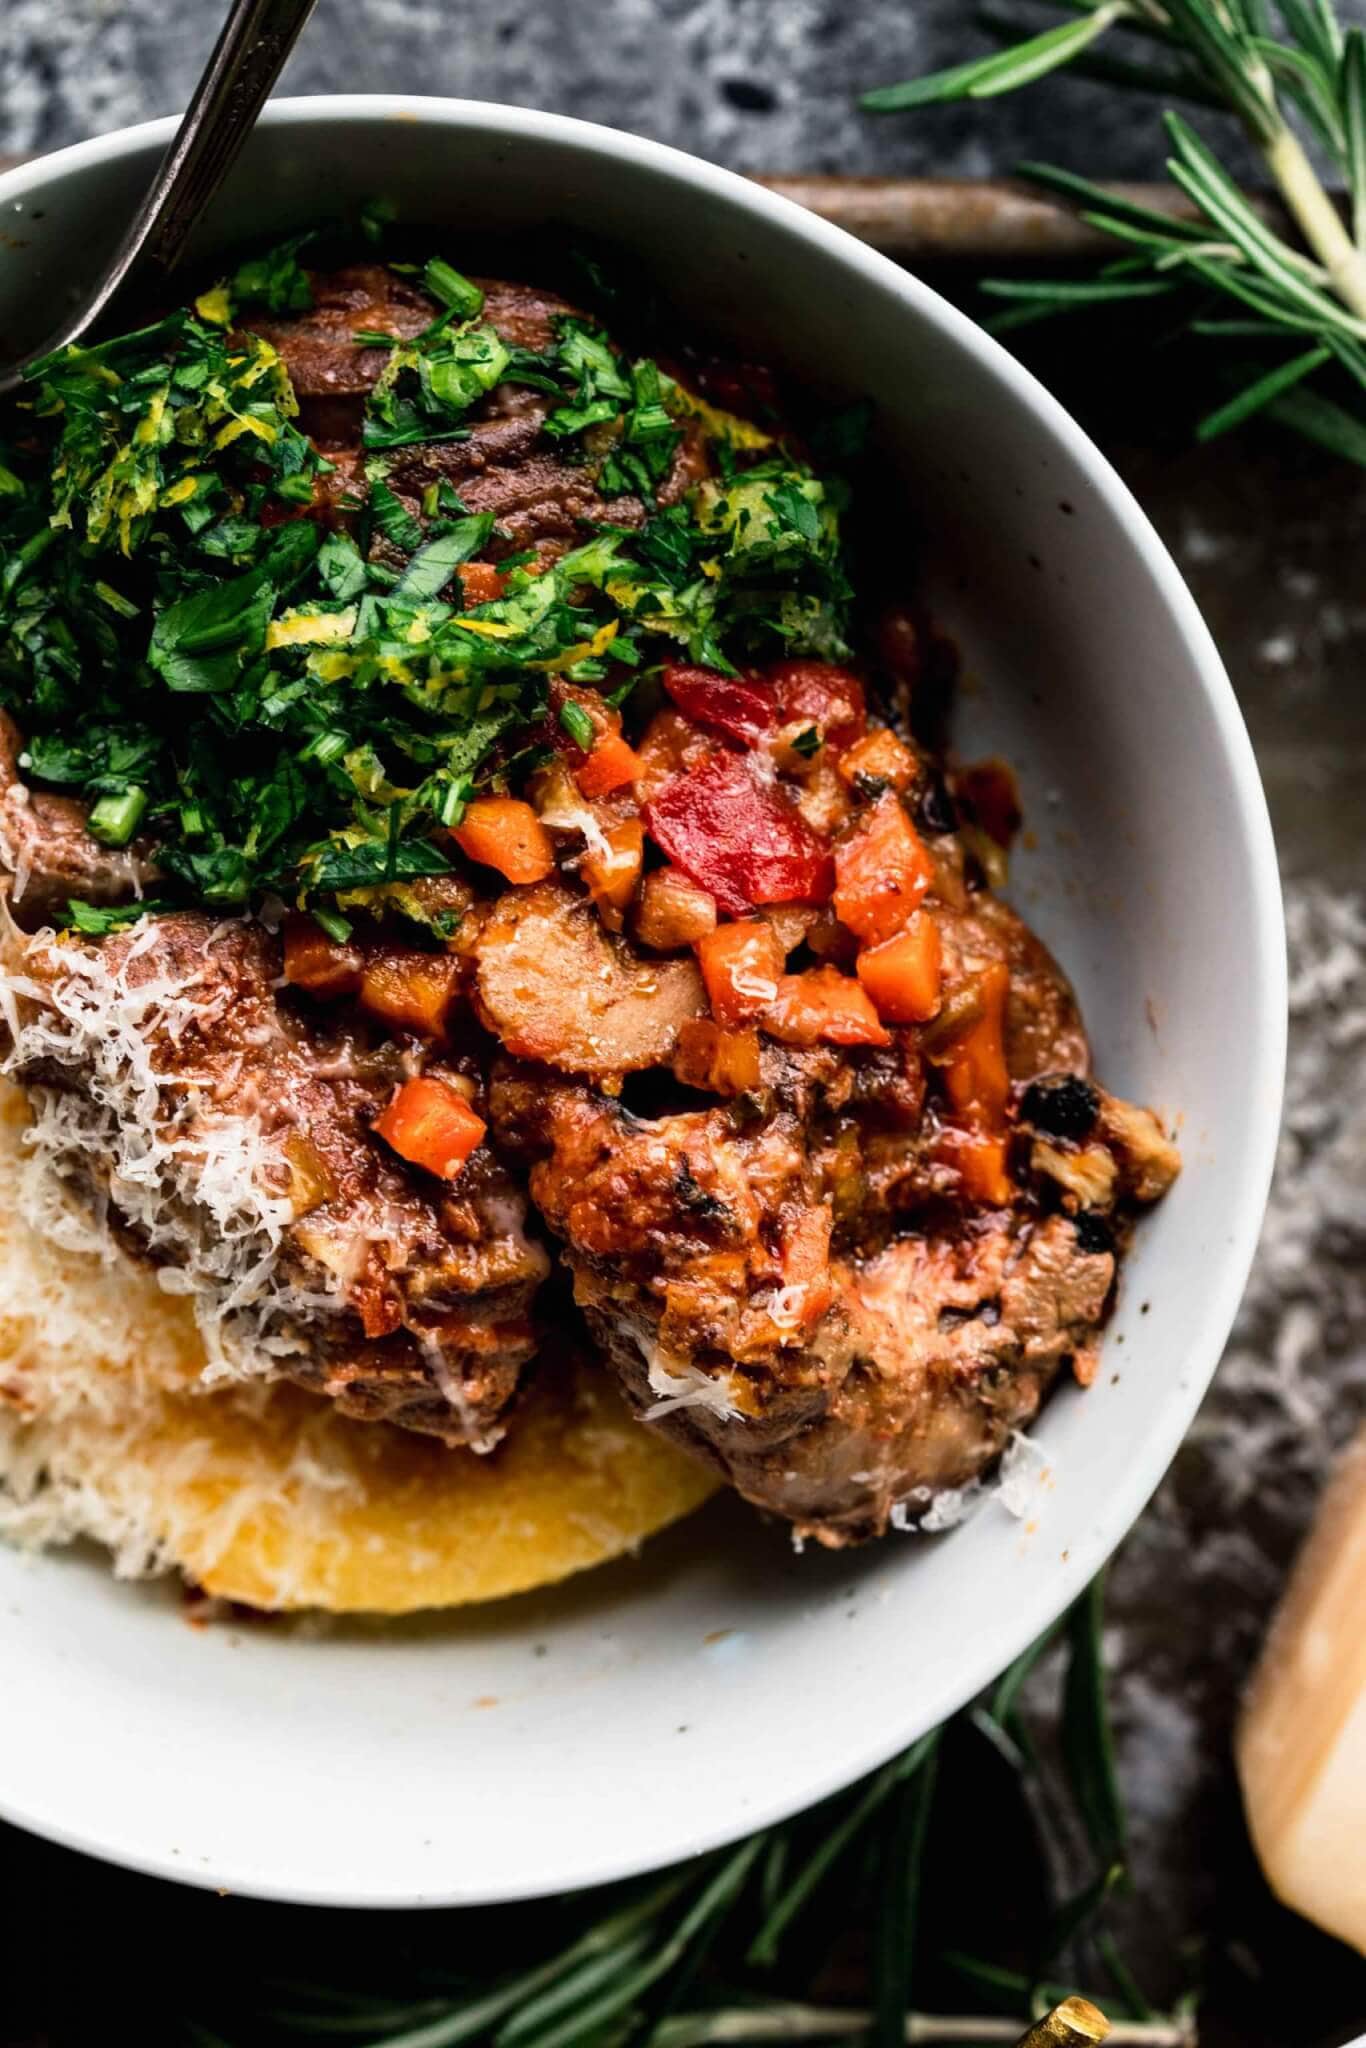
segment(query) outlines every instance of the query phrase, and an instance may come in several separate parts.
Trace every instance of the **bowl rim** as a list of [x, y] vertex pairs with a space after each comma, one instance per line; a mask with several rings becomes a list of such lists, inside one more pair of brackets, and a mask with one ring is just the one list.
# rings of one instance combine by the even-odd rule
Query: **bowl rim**
[[[422, 122], [504, 140], [560, 143], [617, 162], [624, 175], [649, 171], [756, 216], [905, 300], [920, 319], [977, 361], [1076, 461], [1146, 569], [1188, 650], [1229, 774], [1248, 859], [1253, 920], [1243, 1033], [1253, 1044], [1255, 1083], [1240, 1140], [1245, 1166], [1220, 1259], [1185, 1358], [1188, 1369], [1168, 1393], [1123, 1484], [1112, 1490], [1106, 1510], [1072, 1541], [1067, 1561], [985, 1646], [965, 1645], [950, 1677], [938, 1680], [918, 1704], [916, 1725], [936, 1726], [986, 1686], [1087, 1584], [1131, 1528], [1163, 1478], [1215, 1373], [1245, 1289], [1269, 1191], [1281, 1118], [1287, 1038], [1287, 960], [1279, 874], [1266, 798], [1241, 710], [1209, 629], [1163, 541], [1117, 471], [1055, 397], [997, 341], [910, 271], [797, 203], [741, 175], [669, 145], [572, 116], [455, 97], [389, 93], [346, 93], [282, 98], [267, 104], [260, 125], [300, 131], [393, 119]], [[134, 1841], [106, 1839], [48, 1816], [38, 1789], [0, 1794], [0, 1817], [13, 1825], [99, 1859], [161, 1878], [289, 1902], [353, 1908], [512, 1902], [612, 1881], [712, 1850], [809, 1807], [882, 1765], [916, 1734], [882, 1722], [872, 1738], [844, 1741], [824, 1773], [747, 1810], [742, 1818], [603, 1864], [587, 1842], [516, 1886], [503, 1883], [491, 1894], [426, 1878], [422, 1884], [271, 1881], [258, 1869], [187, 1868]], [[0, 176], [0, 209], [26, 200], [73, 175], [171, 140], [179, 115], [126, 126], [27, 161]]]

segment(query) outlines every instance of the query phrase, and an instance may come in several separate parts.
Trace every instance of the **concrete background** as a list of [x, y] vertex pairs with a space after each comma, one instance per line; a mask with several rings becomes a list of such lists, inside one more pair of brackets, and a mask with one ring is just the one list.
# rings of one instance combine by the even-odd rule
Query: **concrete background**
[[[590, 0], [487, 4], [487, 0], [322, 0], [286, 73], [282, 91], [412, 90], [542, 106], [652, 135], [743, 170], [871, 171], [979, 176], [1033, 154], [1118, 177], [1154, 174], [1164, 155], [1152, 105], [1068, 80], [984, 106], [875, 118], [857, 112], [858, 93], [991, 47], [972, 27], [973, 8], [962, 0]], [[221, 18], [220, 0], [6, 0], [0, 11], [0, 149], [39, 151], [183, 106]], [[1343, 16], [1366, 20], [1366, 0], [1342, 0]]]

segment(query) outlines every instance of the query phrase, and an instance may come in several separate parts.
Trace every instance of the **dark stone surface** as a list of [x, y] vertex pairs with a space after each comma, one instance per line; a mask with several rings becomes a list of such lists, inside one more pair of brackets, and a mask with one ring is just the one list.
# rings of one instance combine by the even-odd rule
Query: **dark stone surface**
[[[1137, 1889], [1127, 1944], [1153, 1997], [1163, 2000], [1202, 1982], [1210, 2048], [1329, 2048], [1366, 2027], [1366, 1971], [1344, 1951], [1275, 1906], [1256, 1872], [1241, 1825], [1228, 1747], [1240, 1692], [1332, 1452], [1366, 1413], [1366, 816], [1360, 795], [1366, 775], [1366, 609], [1359, 566], [1366, 479], [1267, 432], [1197, 451], [1186, 442], [1171, 364], [1155, 377], [1144, 355], [1101, 347], [1049, 344], [1037, 366], [1101, 437], [1157, 521], [1202, 602], [1234, 675], [1270, 794], [1283, 859], [1292, 960], [1292, 1040], [1287, 1119], [1277, 1186], [1244, 1309], [1218, 1382], [1162, 1493], [1122, 1552], [1112, 1579], [1110, 1641]], [[1011, 102], [878, 123], [854, 111], [856, 90], [962, 56], [973, 44], [959, 0], [601, 0], [589, 7], [491, 8], [466, 0], [324, 0], [286, 81], [292, 91], [421, 89], [545, 105], [655, 135], [744, 169], [983, 174], [1041, 154], [1100, 175], [1154, 175], [1162, 154], [1153, 108], [1062, 81]], [[213, 0], [8, 0], [0, 16], [0, 150], [43, 150], [183, 103], [219, 13]], [[60, 1852], [27, 1850], [9, 1868], [53, 1905], [73, 1891], [88, 1915], [139, 1920], [135, 1939], [156, 1945], [159, 1918], [201, 1953], [217, 1946], [224, 1908], [90, 1870]], [[38, 1985], [26, 1984], [28, 2022], [33, 2040], [46, 2017]], [[79, 1932], [64, 1914], [53, 1957]], [[1228, 990], [1228, 1029], [1238, 1030], [1237, 988]], [[262, 1908], [234, 1927], [260, 1934]], [[1341, 10], [1366, 21], [1366, 0]]]
[[[928, 110], [913, 117], [873, 119], [856, 111], [858, 93], [986, 48], [964, 0], [600, 0], [488, 5], [478, 0], [319, 0], [316, 14], [284, 77], [286, 91], [419, 91], [542, 106], [648, 134], [741, 169], [982, 175], [1038, 154], [1113, 177], [1155, 175], [1165, 154], [1151, 103], [1068, 80], [1051, 80], [1045, 90], [979, 107]], [[44, 150], [184, 105], [222, 13], [217, 0], [7, 0], [0, 12], [0, 150]], [[1366, 19], [1366, 0], [1340, 0], [1345, 18]]]

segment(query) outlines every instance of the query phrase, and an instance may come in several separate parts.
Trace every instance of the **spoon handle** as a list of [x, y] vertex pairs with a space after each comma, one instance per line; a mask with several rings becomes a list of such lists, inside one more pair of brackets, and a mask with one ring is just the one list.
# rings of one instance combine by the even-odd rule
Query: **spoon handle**
[[235, 160], [315, 4], [315, 0], [233, 0], [225, 24], [185, 114], [143, 202], [104, 271], [62, 326], [20, 361], [0, 373], [0, 396], [18, 388], [29, 365], [55, 350], [79, 340], [103, 314], [135, 265], [144, 259], [167, 273], [181, 256], [191, 232]]
[[141, 252], [167, 272], [179, 259], [193, 229], [239, 153], [313, 9], [316, 0], [234, 0], [223, 29], [150, 191], [114, 261], [124, 273]]

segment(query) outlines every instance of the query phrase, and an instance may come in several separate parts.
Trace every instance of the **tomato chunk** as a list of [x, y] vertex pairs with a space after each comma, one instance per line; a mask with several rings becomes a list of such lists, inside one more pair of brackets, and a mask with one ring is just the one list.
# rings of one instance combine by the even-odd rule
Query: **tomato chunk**
[[976, 977], [981, 1009], [975, 1021], [955, 1042], [952, 1059], [942, 1068], [947, 1093], [956, 1110], [980, 1126], [992, 1131], [1001, 1127], [1009, 1098], [1009, 1079], [1005, 1051], [1005, 1016], [1010, 984], [1009, 968], [1002, 962], [989, 962]]
[[530, 805], [518, 799], [497, 797], [477, 798], [469, 804], [459, 825], [453, 829], [456, 841], [471, 860], [494, 867], [514, 884], [531, 884], [545, 879], [554, 870], [554, 844]]
[[583, 796], [597, 798], [636, 781], [641, 773], [641, 760], [634, 748], [619, 734], [607, 734], [598, 740], [576, 772], [576, 779]]
[[763, 1028], [772, 1036], [791, 1045], [810, 1046], [822, 1041], [843, 1045], [889, 1046], [892, 1039], [881, 1023], [869, 997], [859, 982], [828, 965], [780, 978], [776, 999], [764, 1017]]
[[758, 1087], [760, 1080], [760, 1049], [758, 1035], [754, 1029], [728, 1030], [709, 1019], [695, 1019], [682, 1024], [672, 1062], [674, 1076], [684, 1085], [725, 1096], [736, 1096]]
[[355, 993], [360, 988], [363, 958], [358, 948], [331, 940], [310, 917], [293, 914], [286, 918], [284, 928], [284, 975], [286, 982], [324, 1000]]
[[785, 957], [777, 936], [769, 924], [750, 920], [720, 925], [697, 943], [697, 957], [713, 1015], [719, 1025], [730, 1027], [750, 1022], [761, 1014], [776, 997]]
[[365, 961], [359, 987], [361, 1007], [393, 1029], [408, 1030], [434, 1039], [444, 1036], [458, 989], [460, 962], [451, 955], [426, 953], [416, 949], [388, 947], [373, 952]]
[[662, 679], [666, 692], [687, 716], [747, 746], [753, 745], [777, 723], [773, 693], [757, 680], [726, 676], [705, 668], [671, 664], [664, 667]]
[[939, 928], [932, 916], [922, 908], [915, 911], [902, 931], [881, 944], [861, 951], [855, 966], [858, 977], [883, 1021], [898, 1024], [923, 1022], [934, 1016], [940, 1007], [942, 958]]
[[934, 865], [895, 794], [887, 791], [836, 851], [835, 910], [841, 921], [866, 942], [875, 945], [893, 936], [904, 926], [934, 880]]
[[827, 848], [778, 789], [759, 780], [748, 757], [716, 752], [689, 773], [672, 776], [658, 788], [645, 809], [646, 828], [671, 861], [714, 896], [721, 910], [739, 916], [751, 906], [781, 902], [823, 902], [830, 896], [834, 868]]
[[419, 1076], [402, 1084], [373, 1127], [400, 1157], [441, 1178], [452, 1179], [458, 1175], [471, 1153], [481, 1144], [488, 1128], [455, 1087], [436, 1076]]
[[777, 663], [766, 671], [764, 681], [773, 694], [780, 722], [786, 724], [801, 719], [816, 727], [831, 754], [838, 753], [858, 739], [866, 729], [866, 706], [862, 684], [852, 672], [835, 664], [796, 660]]

